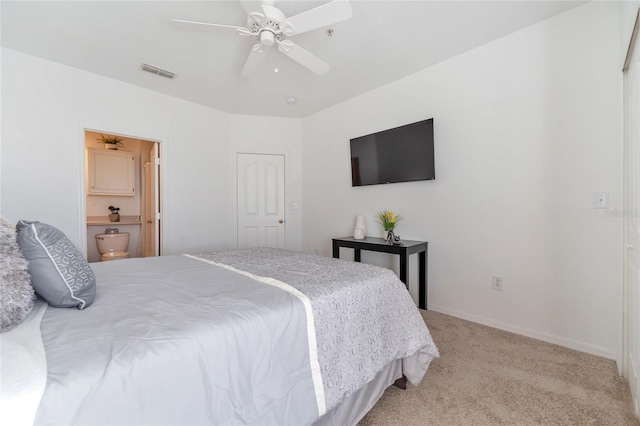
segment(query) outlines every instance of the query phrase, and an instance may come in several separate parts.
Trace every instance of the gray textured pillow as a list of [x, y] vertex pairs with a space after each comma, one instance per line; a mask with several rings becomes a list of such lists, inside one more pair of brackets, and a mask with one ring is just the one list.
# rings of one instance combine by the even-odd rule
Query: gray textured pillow
[[63, 233], [55, 227], [42, 223], [20, 220], [16, 227], [18, 232], [17, 240], [23, 254], [29, 262], [29, 271], [34, 289], [42, 297], [51, 305], [57, 307], [76, 307], [80, 309], [86, 308], [94, 301], [96, 285], [94, 274], [83, 255]]
[[15, 230], [4, 218], [0, 218], [0, 332], [5, 332], [11, 330], [23, 321], [33, 309], [35, 297], [28, 271], [28, 264], [21, 252], [17, 243]]

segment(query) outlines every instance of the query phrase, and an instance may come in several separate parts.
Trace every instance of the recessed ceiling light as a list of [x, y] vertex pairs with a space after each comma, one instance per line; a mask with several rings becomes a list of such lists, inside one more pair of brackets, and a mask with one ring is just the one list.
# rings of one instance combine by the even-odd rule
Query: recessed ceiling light
[[289, 98], [288, 96], [287, 103], [291, 105], [292, 105], [296, 104], [297, 100], [296, 97], [292, 96], [290, 96]]
[[279, 71], [280, 70], [276, 67], [274, 70], [275, 73], [278, 73]]

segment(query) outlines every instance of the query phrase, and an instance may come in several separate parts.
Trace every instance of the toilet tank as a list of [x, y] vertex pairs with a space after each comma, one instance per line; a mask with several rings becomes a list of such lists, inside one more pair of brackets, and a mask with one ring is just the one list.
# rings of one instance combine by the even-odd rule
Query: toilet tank
[[128, 247], [129, 241], [129, 233], [123, 232], [124, 233], [110, 234], [100, 234], [96, 235], [97, 246], [98, 250], [101, 254], [113, 251], [126, 251]]

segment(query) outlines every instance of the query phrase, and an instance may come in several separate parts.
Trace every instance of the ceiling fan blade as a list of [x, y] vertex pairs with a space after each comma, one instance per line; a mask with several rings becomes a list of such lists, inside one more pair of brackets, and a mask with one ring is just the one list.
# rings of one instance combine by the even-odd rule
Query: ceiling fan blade
[[293, 35], [302, 33], [348, 19], [352, 16], [352, 8], [349, 0], [335, 0], [325, 4], [285, 19], [285, 23], [290, 28], [286, 35]]
[[190, 31], [211, 32], [229, 32], [248, 31], [246, 28], [242, 27], [209, 23], [190, 21], [184, 20], [172, 19], [171, 21], [174, 26], [181, 29]]
[[295, 61], [317, 74], [320, 75], [327, 73], [331, 67], [326, 63], [317, 57], [295, 43], [289, 40], [283, 40], [278, 46], [280, 51]]
[[267, 51], [265, 47], [260, 43], [253, 45], [253, 46], [241, 73], [242, 77], [249, 77], [253, 75], [256, 71], [264, 62], [267, 55]]

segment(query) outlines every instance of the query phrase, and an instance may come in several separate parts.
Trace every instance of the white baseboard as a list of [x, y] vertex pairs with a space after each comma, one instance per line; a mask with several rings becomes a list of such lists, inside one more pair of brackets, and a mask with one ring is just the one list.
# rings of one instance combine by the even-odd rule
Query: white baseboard
[[428, 306], [429, 310], [445, 314], [473, 322], [502, 330], [529, 337], [572, 349], [613, 360], [617, 362], [616, 352], [606, 348], [574, 340], [521, 327], [472, 314], [462, 312], [442, 306], [430, 304]]

